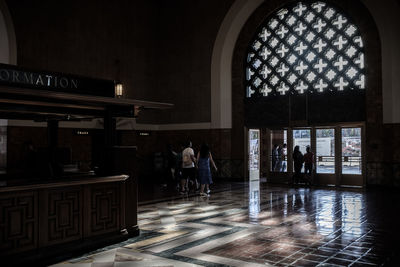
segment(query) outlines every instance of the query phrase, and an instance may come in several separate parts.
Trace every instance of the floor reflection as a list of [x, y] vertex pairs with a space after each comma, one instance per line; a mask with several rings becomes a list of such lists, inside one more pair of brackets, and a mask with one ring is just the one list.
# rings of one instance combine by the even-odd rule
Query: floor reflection
[[249, 215], [251, 219], [255, 219], [259, 217], [258, 216], [260, 211], [260, 181], [258, 180], [253, 180], [249, 182]]
[[363, 229], [362, 224], [365, 219], [365, 211], [363, 203], [364, 203], [363, 196], [362, 194], [357, 194], [348, 196], [347, 194], [343, 194], [342, 197], [342, 227], [345, 232], [352, 235], [357, 238], [366, 232]]
[[370, 266], [395, 265], [400, 248], [397, 241], [400, 236], [396, 218], [400, 205], [400, 194], [395, 192], [375, 191], [371, 192], [308, 188], [298, 188], [276, 187], [252, 181], [248, 187], [212, 194], [209, 198], [205, 199], [198, 196], [140, 206], [138, 215], [141, 235], [124, 242], [58, 265], [61, 266], [119, 266], [123, 263], [130, 266], [315, 266]]
[[336, 194], [330, 195], [321, 195], [317, 194], [315, 198], [316, 211], [315, 216], [315, 223], [317, 227], [319, 233], [323, 235], [328, 235], [335, 231], [335, 227], [339, 225], [336, 219], [338, 211], [335, 209], [336, 201]]

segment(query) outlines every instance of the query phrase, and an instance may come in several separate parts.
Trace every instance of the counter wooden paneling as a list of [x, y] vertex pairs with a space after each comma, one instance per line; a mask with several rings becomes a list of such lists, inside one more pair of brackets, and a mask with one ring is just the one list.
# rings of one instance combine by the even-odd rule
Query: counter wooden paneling
[[46, 248], [51, 248], [64, 244], [82, 243], [89, 240], [92, 246], [96, 243], [96, 238], [103, 241], [104, 236], [121, 236], [126, 230], [125, 218], [127, 197], [127, 182], [132, 179], [125, 175], [118, 175], [114, 176], [82, 178], [78, 179], [64, 180], [27, 185], [3, 187], [0, 188], [0, 256], [10, 256], [20, 253], [40, 251], [45, 257]]

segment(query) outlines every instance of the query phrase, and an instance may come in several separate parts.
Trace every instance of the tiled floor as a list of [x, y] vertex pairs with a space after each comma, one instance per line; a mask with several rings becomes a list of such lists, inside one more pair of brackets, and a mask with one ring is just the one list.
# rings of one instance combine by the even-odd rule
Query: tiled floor
[[[139, 191], [138, 200], [140, 205], [158, 202], [165, 200], [165, 201], [180, 198], [182, 197], [176, 185], [168, 184], [168, 186], [164, 188], [161, 184], [153, 183], [139, 183], [138, 193]], [[243, 187], [248, 185], [244, 182], [234, 182], [234, 183], [224, 180], [218, 180], [212, 186], [213, 192], [218, 192], [243, 188]], [[192, 190], [190, 190], [189, 195], [190, 196], [198, 195], [199, 191], [195, 192]]]
[[377, 191], [370, 192], [305, 188], [294, 188], [274, 187], [252, 181], [248, 187], [213, 194], [209, 197], [183, 197], [178, 200], [140, 206], [138, 215], [141, 235], [116, 245], [53, 266], [61, 267], [102, 266], [250, 266], [396, 266], [399, 250], [398, 244], [400, 229], [397, 225], [400, 208], [400, 196], [399, 192]]

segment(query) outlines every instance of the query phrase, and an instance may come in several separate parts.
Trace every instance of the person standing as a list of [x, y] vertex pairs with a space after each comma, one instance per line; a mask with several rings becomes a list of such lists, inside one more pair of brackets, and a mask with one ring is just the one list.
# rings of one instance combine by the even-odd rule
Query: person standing
[[271, 167], [271, 171], [275, 171], [276, 168], [278, 155], [277, 157], [277, 150], [278, 146], [279, 145], [275, 144], [274, 145], [271, 152], [272, 152], [271, 155], [272, 162], [271, 165], [272, 165]]
[[294, 168], [295, 174], [294, 172], [293, 180], [294, 184], [298, 184], [301, 178], [301, 171], [303, 164], [304, 159], [303, 155], [300, 150], [298, 145], [296, 145], [294, 149], [293, 156]]
[[285, 142], [282, 147], [282, 161], [281, 172], [286, 172], [287, 162], [287, 145]]
[[276, 149], [276, 165], [275, 170], [276, 172], [280, 172], [282, 167], [282, 148], [279, 144]]
[[176, 181], [176, 187], [178, 191], [181, 191], [180, 186], [181, 188], [181, 180], [183, 179], [182, 170], [182, 165], [183, 163], [182, 158], [182, 154], [184, 147], [185, 146], [181, 145], [180, 148], [177, 153], [176, 160], [177, 160], [176, 165], [175, 175]]
[[[211, 153], [207, 144], [202, 144], [201, 148], [197, 155], [197, 162], [199, 178], [201, 186], [200, 187], [200, 196], [208, 196], [210, 192], [210, 190], [209, 185], [212, 184], [212, 177], [210, 167], [210, 162], [217, 172], [217, 168], [214, 161], [213, 160]], [[203, 192], [206, 187], [206, 193]]]
[[186, 193], [189, 189], [187, 185], [188, 185], [189, 181], [193, 182], [197, 189], [197, 182], [195, 178], [195, 167], [196, 159], [194, 155], [194, 152], [192, 148], [192, 142], [188, 140], [186, 147], [182, 152], [182, 171], [181, 188], [181, 192], [182, 194]]
[[176, 176], [177, 162], [177, 158], [178, 154], [173, 150], [173, 148], [171, 144], [168, 144], [166, 150], [166, 154], [167, 166], [166, 171], [167, 183], [171, 185], [174, 185], [176, 182]]
[[306, 148], [306, 152], [304, 155], [304, 166], [305, 170], [304, 172], [306, 180], [306, 181], [310, 186], [312, 182], [313, 163], [314, 161], [314, 155], [311, 151], [310, 146], [307, 146]]

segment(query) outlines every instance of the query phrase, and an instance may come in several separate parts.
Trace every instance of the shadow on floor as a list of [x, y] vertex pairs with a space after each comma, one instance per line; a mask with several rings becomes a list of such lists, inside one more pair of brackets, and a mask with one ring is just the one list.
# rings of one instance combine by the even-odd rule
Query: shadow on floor
[[[140, 182], [138, 186], [138, 200], [139, 204], [147, 204], [159, 202], [168, 200], [177, 199], [189, 196], [194, 196], [199, 194], [199, 192], [191, 191], [187, 194], [184, 195], [180, 194], [177, 185], [174, 183], [172, 183], [165, 185], [157, 183]], [[213, 184], [210, 186], [211, 194], [219, 192], [237, 189], [244, 188], [248, 186], [248, 182], [244, 182], [231, 181], [223, 179], [215, 179]]]

